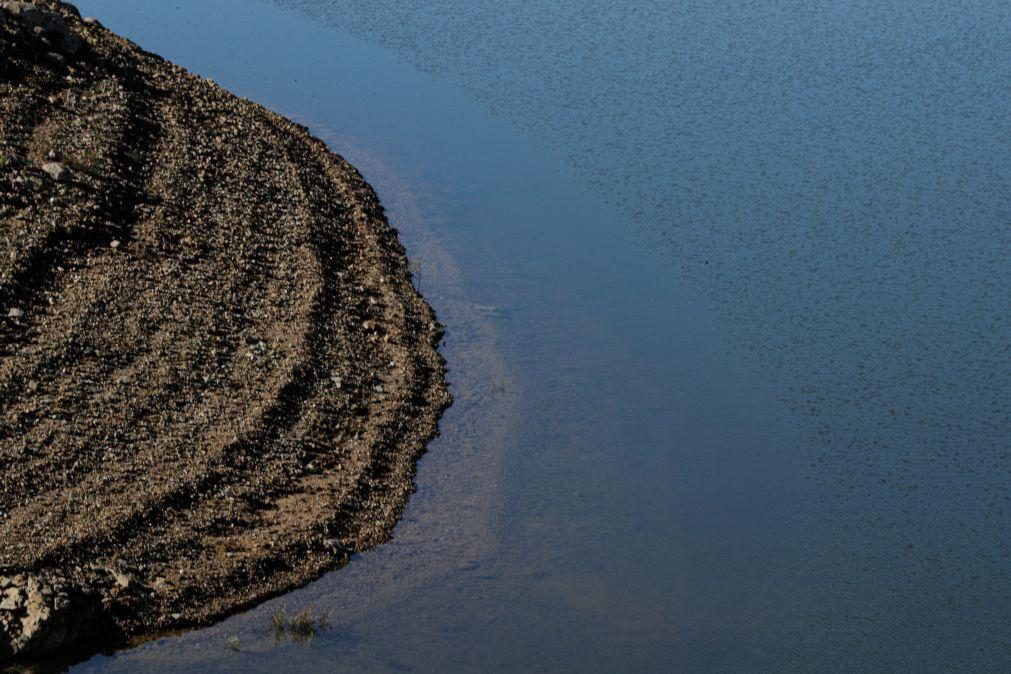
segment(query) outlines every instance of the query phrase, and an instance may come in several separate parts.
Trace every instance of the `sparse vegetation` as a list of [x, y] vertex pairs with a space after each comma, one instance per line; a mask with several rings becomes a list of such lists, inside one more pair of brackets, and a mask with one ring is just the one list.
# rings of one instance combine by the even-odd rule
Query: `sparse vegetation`
[[283, 607], [278, 607], [273, 612], [271, 616], [271, 627], [276, 639], [279, 641], [283, 638], [286, 628], [287, 620], [285, 610]]
[[226, 640], [226, 644], [229, 650], [235, 652], [239, 652], [240, 639], [236, 636], [231, 636]]
[[423, 273], [425, 269], [424, 263], [415, 259], [409, 259], [408, 264], [410, 272], [416, 288], [418, 292], [422, 292]]
[[286, 637], [297, 643], [307, 643], [313, 640], [319, 632], [329, 627], [329, 613], [325, 611], [319, 611], [309, 607], [292, 614], [288, 613], [286, 608], [282, 606], [275, 609], [271, 616], [271, 628], [276, 641], [281, 643]]

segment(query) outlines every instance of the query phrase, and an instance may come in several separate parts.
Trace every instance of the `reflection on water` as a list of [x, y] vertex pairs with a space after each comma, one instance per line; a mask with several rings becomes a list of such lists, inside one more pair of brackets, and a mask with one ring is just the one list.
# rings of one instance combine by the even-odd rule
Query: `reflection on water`
[[[418, 468], [419, 489], [391, 543], [278, 603], [330, 607], [335, 625], [307, 648], [275, 644], [266, 634], [270, 605], [201, 631], [84, 664], [82, 670], [174, 669], [330, 671], [334, 669], [597, 670], [1000, 670], [1011, 656], [1008, 548], [1011, 226], [1010, 9], [997, 2], [895, 2], [639, 3], [365, 2], [241, 2], [88, 0], [79, 6], [143, 45], [306, 123], [354, 162], [377, 188], [419, 267], [420, 284], [449, 328], [446, 349], [457, 403], [443, 421], [444, 434]], [[224, 647], [229, 636], [239, 636], [239, 654]]]

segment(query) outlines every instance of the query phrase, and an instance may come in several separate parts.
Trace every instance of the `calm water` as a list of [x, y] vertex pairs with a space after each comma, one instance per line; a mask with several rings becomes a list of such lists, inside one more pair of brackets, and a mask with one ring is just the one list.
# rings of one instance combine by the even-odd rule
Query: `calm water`
[[[212, 627], [85, 663], [79, 671], [565, 670], [570, 671], [1001, 671], [1011, 668], [1011, 561], [1008, 538], [1011, 503], [1011, 4], [983, 1], [619, 3], [593, 0], [532, 3], [473, 0], [466, 2], [180, 0], [170, 3], [86, 0], [78, 6], [144, 46], [305, 123], [360, 168], [379, 192], [419, 267], [419, 284], [449, 328], [445, 349], [457, 401], [419, 470], [417, 492], [392, 542], [298, 592]], [[332, 627], [307, 646], [274, 643], [267, 633], [270, 612], [280, 604], [333, 610]]]

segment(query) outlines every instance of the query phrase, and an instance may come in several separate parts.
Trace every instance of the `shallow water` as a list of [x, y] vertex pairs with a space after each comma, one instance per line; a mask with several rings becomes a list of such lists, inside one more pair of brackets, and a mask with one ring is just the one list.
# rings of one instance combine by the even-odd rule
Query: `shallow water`
[[[305, 123], [358, 166], [378, 191], [416, 262], [420, 286], [449, 328], [445, 351], [457, 400], [418, 472], [418, 490], [391, 542], [300, 591], [215, 626], [84, 663], [79, 671], [288, 671], [377, 670], [1000, 671], [1011, 662], [1011, 561], [1008, 556], [1011, 225], [1011, 15], [1003, 3], [967, 2], [641, 4], [626, 12], [613, 3], [411, 3], [86, 0], [78, 6], [145, 47]], [[278, 644], [267, 634], [271, 610], [280, 605], [332, 610], [332, 626], [308, 645]]]

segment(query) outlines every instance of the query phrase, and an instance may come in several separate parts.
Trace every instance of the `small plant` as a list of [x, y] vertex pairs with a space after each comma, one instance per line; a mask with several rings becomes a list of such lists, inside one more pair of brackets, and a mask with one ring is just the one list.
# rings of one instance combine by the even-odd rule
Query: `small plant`
[[287, 619], [284, 607], [276, 607], [271, 616], [271, 628], [274, 634], [276, 641], [280, 642], [284, 637], [286, 631]]
[[320, 631], [329, 627], [329, 616], [325, 613], [318, 613], [309, 608], [307, 608], [294, 615], [289, 622], [288, 631], [294, 641], [298, 643], [304, 643], [312, 640]]
[[277, 607], [271, 615], [271, 627], [276, 641], [281, 643], [287, 636], [296, 643], [304, 644], [310, 642], [317, 636], [319, 632], [329, 627], [329, 613], [315, 610], [311, 606], [289, 616], [285, 607]]
[[415, 286], [418, 292], [422, 292], [423, 273], [425, 270], [425, 266], [423, 262], [409, 257], [408, 263], [409, 271], [413, 278]]
[[236, 636], [230, 636], [226, 641], [226, 645], [228, 649], [234, 652], [239, 652], [240, 639]]

